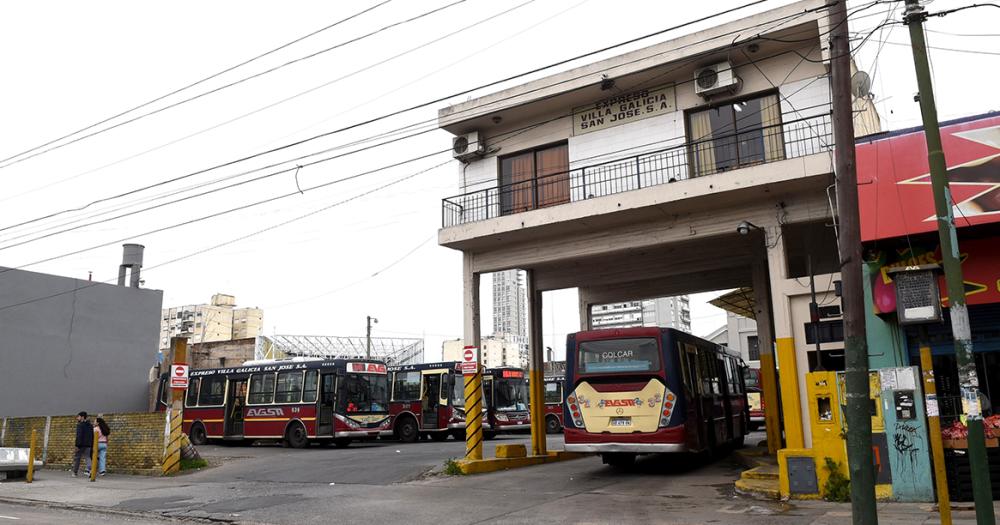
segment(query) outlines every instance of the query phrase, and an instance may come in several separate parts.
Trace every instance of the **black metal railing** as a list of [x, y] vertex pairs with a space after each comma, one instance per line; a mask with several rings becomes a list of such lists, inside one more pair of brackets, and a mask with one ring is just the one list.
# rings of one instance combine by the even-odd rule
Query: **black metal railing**
[[818, 115], [705, 140], [684, 143], [658, 150], [550, 174], [442, 199], [442, 226], [447, 227], [470, 223], [547, 207], [705, 176], [750, 166], [826, 152], [832, 149], [832, 121], [829, 112]]

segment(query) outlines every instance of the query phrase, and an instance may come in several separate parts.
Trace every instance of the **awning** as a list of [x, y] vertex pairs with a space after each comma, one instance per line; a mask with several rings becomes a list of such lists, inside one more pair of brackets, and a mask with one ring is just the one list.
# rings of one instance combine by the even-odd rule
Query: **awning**
[[754, 290], [749, 287], [735, 289], [708, 302], [719, 308], [738, 315], [752, 319], [756, 319], [755, 313]]

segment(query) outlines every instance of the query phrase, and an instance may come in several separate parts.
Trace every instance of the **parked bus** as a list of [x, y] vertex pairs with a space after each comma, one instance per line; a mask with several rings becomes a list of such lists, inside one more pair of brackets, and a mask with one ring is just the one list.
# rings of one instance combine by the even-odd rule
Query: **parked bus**
[[563, 415], [564, 387], [565, 376], [545, 376], [544, 381], [545, 418], [547, 434], [554, 434], [562, 431], [563, 426], [562, 419]]
[[600, 453], [606, 464], [623, 466], [633, 463], [637, 454], [711, 451], [727, 445], [741, 446], [748, 430], [747, 400], [743, 380], [745, 365], [736, 353], [716, 344], [677, 330], [660, 328], [629, 328], [580, 332], [567, 337], [566, 397], [564, 418], [566, 451]]
[[391, 388], [389, 411], [392, 418], [392, 426], [381, 433], [383, 437], [392, 437], [405, 442], [415, 442], [422, 434], [436, 441], [444, 441], [450, 434], [459, 440], [465, 438], [464, 379], [460, 371], [458, 362], [439, 362], [414, 365], [393, 366], [388, 369]]
[[[191, 370], [189, 387], [186, 391], [183, 429], [195, 445], [205, 444], [210, 440], [240, 441], [262, 439], [280, 439], [293, 448], [305, 448], [313, 441], [347, 447], [352, 441], [376, 439], [381, 431], [389, 427], [387, 370], [384, 362], [361, 359], [352, 360], [340, 359], [328, 360], [295, 358], [288, 360], [251, 361], [234, 368]], [[165, 409], [169, 395], [165, 375], [161, 381], [160, 410]]]
[[744, 374], [744, 380], [747, 392], [749, 421], [748, 425], [749, 431], [755, 431], [760, 428], [765, 424], [765, 406], [762, 387], [761, 372], [759, 369], [747, 368]]
[[492, 439], [497, 433], [509, 433], [530, 430], [529, 395], [526, 374], [524, 369], [510, 367], [484, 368], [483, 378], [484, 398], [488, 418], [484, 421], [483, 430], [484, 439]]

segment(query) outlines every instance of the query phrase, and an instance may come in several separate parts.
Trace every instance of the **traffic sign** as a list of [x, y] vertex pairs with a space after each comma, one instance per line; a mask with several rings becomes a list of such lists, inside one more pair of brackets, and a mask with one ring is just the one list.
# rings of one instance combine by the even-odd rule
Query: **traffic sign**
[[188, 388], [189, 380], [189, 367], [185, 362], [171, 365], [170, 380], [170, 387], [173, 389], [184, 389]]
[[466, 346], [463, 351], [463, 360], [460, 365], [463, 374], [475, 374], [478, 369], [478, 365], [476, 347], [472, 346]]

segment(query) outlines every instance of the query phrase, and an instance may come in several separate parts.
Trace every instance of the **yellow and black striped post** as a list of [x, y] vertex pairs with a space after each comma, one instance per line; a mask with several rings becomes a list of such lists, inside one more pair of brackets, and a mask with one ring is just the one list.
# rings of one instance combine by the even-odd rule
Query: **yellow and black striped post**
[[95, 483], [98, 469], [97, 461], [98, 463], [99, 431], [95, 426], [93, 433], [93, 441], [91, 453], [90, 470], [90, 481]]
[[34, 465], [36, 449], [36, 444], [37, 430], [32, 429], [29, 446], [28, 463], [28, 468], [26, 476], [26, 482], [32, 484], [34, 472]]
[[[184, 389], [173, 389], [171, 393], [172, 404], [170, 408], [169, 427], [169, 435], [162, 465], [162, 471], [164, 475], [175, 473], [180, 470], [182, 432]], [[187, 338], [176, 337], [171, 339], [172, 355], [171, 364], [186, 363], [187, 345]], [[169, 388], [169, 379], [163, 388]]]
[[477, 365], [475, 374], [464, 374], [464, 392], [466, 415], [466, 444], [467, 450], [465, 460], [483, 460], [482, 443], [483, 439], [482, 416], [483, 399], [482, 378], [482, 367]]

